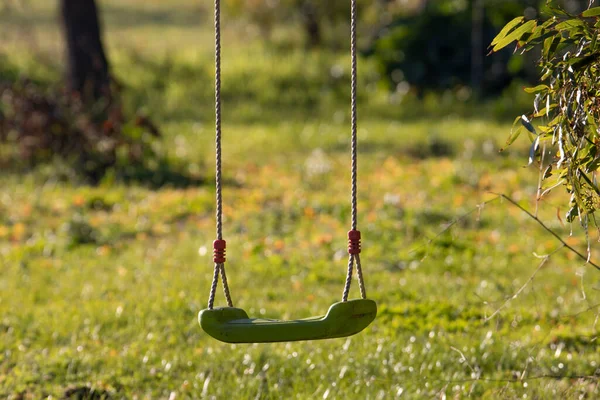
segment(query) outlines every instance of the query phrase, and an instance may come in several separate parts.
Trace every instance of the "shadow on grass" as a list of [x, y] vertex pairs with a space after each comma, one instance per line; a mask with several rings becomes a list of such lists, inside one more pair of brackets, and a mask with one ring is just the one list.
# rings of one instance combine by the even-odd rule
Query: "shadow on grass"
[[131, 165], [120, 168], [114, 168], [108, 171], [105, 177], [94, 183], [98, 183], [113, 178], [118, 182], [130, 185], [132, 184], [144, 186], [150, 189], [157, 190], [165, 187], [180, 188], [184, 188], [198, 186], [204, 184], [204, 180], [201, 176], [196, 176], [184, 171], [183, 167], [175, 166], [165, 160], [160, 160], [155, 166], [151, 167], [144, 165]]
[[2, 146], [0, 146], [0, 168], [4, 176], [15, 175], [15, 176], [32, 175], [38, 180], [46, 182], [65, 182], [75, 185], [121, 184], [142, 186], [152, 190], [157, 190], [168, 187], [180, 189], [200, 186], [206, 184], [203, 176], [187, 172], [184, 165], [175, 165], [166, 160], [161, 160], [151, 166], [140, 164], [132, 164], [125, 166], [114, 166], [104, 170], [96, 170], [91, 173], [84, 172], [75, 165], [67, 163], [63, 160], [54, 160], [44, 163], [32, 165], [10, 156], [2, 156]]
[[73, 386], [66, 389], [64, 393], [63, 399], [68, 400], [110, 400], [112, 397], [109, 392], [102, 389], [85, 386]]

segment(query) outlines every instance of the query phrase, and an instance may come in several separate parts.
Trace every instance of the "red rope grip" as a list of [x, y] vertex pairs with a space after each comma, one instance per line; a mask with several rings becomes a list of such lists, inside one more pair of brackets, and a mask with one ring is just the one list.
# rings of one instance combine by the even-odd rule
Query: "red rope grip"
[[226, 252], [226, 241], [224, 240], [218, 239], [213, 242], [213, 261], [218, 264], [224, 263], [226, 260], [225, 254]]
[[361, 232], [357, 230], [352, 230], [348, 231], [348, 253], [352, 255], [360, 254], [361, 250]]

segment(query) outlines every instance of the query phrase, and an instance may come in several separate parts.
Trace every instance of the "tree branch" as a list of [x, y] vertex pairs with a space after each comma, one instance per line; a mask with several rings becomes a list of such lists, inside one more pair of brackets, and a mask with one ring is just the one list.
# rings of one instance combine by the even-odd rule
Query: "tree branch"
[[492, 192], [489, 193], [494, 194], [507, 201], [525, 213], [531, 218], [537, 222], [541, 227], [553, 236], [566, 248], [575, 254], [584, 261], [592, 266], [600, 272], [600, 266], [590, 260], [584, 255], [580, 252], [568, 244], [556, 233], [546, 225], [538, 218], [522, 206], [517, 203], [516, 201], [505, 195]]

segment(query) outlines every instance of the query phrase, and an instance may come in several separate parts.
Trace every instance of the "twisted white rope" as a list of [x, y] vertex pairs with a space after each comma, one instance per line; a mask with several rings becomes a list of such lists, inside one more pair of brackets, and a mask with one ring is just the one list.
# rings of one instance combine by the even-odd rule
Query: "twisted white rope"
[[[357, 128], [358, 124], [357, 111], [357, 52], [356, 48], [357, 36], [357, 11], [356, 0], [351, 0], [351, 24], [350, 28], [351, 38], [350, 42], [351, 46], [351, 226], [352, 230], [357, 230], [357, 221], [358, 217], [357, 202]], [[359, 254], [351, 254], [349, 257], [347, 273], [342, 300], [347, 301], [352, 280], [353, 265], [356, 264], [359, 286], [362, 298], [366, 299], [366, 293]]]
[[[221, 57], [220, 0], [215, 0], [214, 5], [215, 48], [215, 130], [216, 166], [216, 235], [219, 240], [223, 239], [222, 230], [222, 166], [222, 155], [221, 138], [222, 134], [221, 123]], [[213, 308], [219, 276], [220, 273], [223, 283], [223, 290], [229, 307], [233, 307], [233, 305], [227, 280], [224, 263], [215, 263], [212, 283], [208, 303], [209, 310]]]
[[357, 230], [357, 142], [357, 60], [356, 41], [357, 19], [356, 0], [351, 0], [351, 194], [352, 216], [352, 221], [351, 225], [353, 230]]

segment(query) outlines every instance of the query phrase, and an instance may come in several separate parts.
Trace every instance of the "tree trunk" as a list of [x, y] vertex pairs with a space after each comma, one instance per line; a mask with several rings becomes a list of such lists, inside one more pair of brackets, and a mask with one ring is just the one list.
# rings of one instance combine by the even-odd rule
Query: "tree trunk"
[[485, 14], [485, 9], [484, 0], [475, 0], [472, 4], [472, 15], [471, 38], [471, 84], [477, 98], [482, 92], [482, 84], [484, 76], [484, 64], [485, 46], [483, 42], [483, 34]]
[[302, 13], [304, 21], [304, 26], [307, 37], [307, 46], [310, 48], [315, 48], [321, 45], [322, 40], [321, 29], [319, 18], [319, 14], [317, 8], [311, 1], [305, 1], [302, 8]]
[[97, 8], [94, 0], [61, 0], [61, 13], [68, 58], [68, 85], [70, 90], [80, 96], [84, 102], [93, 102], [110, 95], [109, 65], [103, 48]]

